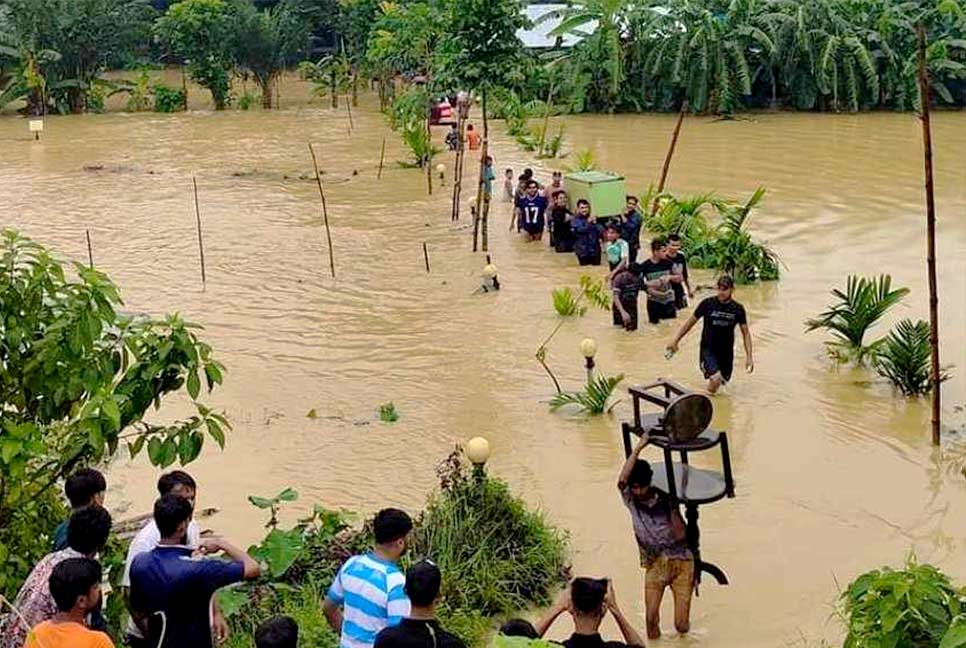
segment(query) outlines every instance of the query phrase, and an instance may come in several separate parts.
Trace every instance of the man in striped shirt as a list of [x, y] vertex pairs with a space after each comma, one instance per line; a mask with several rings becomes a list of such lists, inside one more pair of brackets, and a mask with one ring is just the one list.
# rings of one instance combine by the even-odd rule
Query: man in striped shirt
[[378, 512], [374, 521], [375, 547], [368, 553], [351, 557], [340, 569], [323, 602], [323, 611], [331, 627], [341, 635], [340, 648], [372, 648], [377, 634], [384, 628], [395, 626], [410, 613], [410, 602], [405, 592], [405, 576], [397, 564], [407, 548], [408, 537], [413, 527], [412, 519], [404, 511], [389, 508]]

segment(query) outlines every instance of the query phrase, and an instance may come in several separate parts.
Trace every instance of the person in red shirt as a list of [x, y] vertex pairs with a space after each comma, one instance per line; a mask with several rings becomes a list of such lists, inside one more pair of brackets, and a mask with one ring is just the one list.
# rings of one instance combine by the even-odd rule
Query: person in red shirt
[[481, 143], [481, 138], [479, 134], [475, 130], [472, 124], [468, 124], [466, 130], [466, 136], [469, 146], [469, 150], [479, 150]]

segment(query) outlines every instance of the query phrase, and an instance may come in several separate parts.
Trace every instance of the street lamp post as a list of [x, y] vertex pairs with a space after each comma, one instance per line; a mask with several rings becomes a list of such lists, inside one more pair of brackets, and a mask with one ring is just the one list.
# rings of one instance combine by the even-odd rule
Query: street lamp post
[[585, 359], [585, 366], [587, 373], [587, 381], [589, 385], [593, 380], [593, 374], [595, 366], [595, 357], [597, 349], [596, 341], [592, 338], [585, 338], [580, 344], [580, 350]]

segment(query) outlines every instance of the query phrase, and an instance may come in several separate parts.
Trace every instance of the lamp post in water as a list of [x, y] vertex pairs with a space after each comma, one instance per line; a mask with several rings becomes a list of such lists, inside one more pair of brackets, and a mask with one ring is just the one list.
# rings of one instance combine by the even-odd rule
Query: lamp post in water
[[484, 466], [490, 457], [491, 453], [491, 448], [487, 439], [483, 437], [474, 437], [468, 441], [464, 449], [464, 453], [474, 466], [474, 477], [481, 481], [485, 476]]
[[589, 385], [593, 380], [593, 371], [595, 367], [595, 357], [597, 349], [596, 341], [592, 338], [585, 338], [580, 344], [580, 350], [585, 359], [585, 366], [587, 373], [587, 381]]

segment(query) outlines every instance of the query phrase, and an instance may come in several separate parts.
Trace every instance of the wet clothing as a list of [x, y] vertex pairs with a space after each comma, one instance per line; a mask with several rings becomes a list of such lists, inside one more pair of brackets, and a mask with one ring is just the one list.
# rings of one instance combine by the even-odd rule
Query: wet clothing
[[700, 366], [707, 379], [719, 371], [725, 381], [730, 380], [733, 372], [735, 333], [735, 327], [747, 324], [747, 317], [744, 307], [733, 299], [722, 303], [715, 295], [703, 300], [694, 311], [695, 318], [704, 318], [700, 349]]
[[493, 182], [496, 178], [494, 171], [492, 166], [486, 166], [484, 170], [484, 195], [489, 199], [492, 195]]
[[455, 151], [458, 149], [459, 141], [459, 134], [455, 129], [451, 129], [447, 134], [445, 138], [445, 141], [449, 150], [451, 151]]
[[645, 567], [650, 567], [659, 556], [675, 559], [686, 560], [693, 558], [684, 538], [679, 539], [675, 537], [671, 520], [672, 508], [665, 494], [653, 489], [651, 499], [646, 503], [638, 503], [634, 499], [629, 486], [625, 486], [621, 491], [622, 498], [629, 511], [638, 545], [642, 555], [642, 562]]
[[672, 268], [671, 262], [663, 260], [656, 262], [649, 258], [642, 263], [634, 264], [634, 270], [639, 274], [647, 292], [647, 307], [649, 322], [655, 324], [664, 319], [672, 319], [676, 317], [676, 310], [674, 300], [674, 293], [669, 282], [657, 287], [646, 286], [646, 282], [665, 277], [670, 277]]
[[574, 236], [569, 219], [573, 216], [567, 207], [553, 207], [551, 211], [549, 220], [551, 229], [551, 235], [550, 244], [558, 252], [572, 252], [574, 248]]
[[611, 271], [615, 269], [622, 259], [628, 259], [629, 264], [629, 246], [627, 242], [622, 239], [617, 239], [614, 241], [606, 244], [606, 250], [607, 256]]
[[411, 604], [405, 593], [405, 575], [397, 564], [382, 559], [372, 552], [348, 558], [340, 569], [328, 591], [326, 598], [335, 605], [343, 607], [343, 622], [341, 630], [340, 648], [372, 648], [377, 636], [383, 629], [397, 625], [410, 614]]
[[504, 200], [507, 202], [513, 202], [515, 197], [513, 192], [515, 191], [514, 186], [512, 179], [504, 179]]
[[664, 590], [669, 587], [672, 593], [676, 615], [682, 611], [685, 618], [689, 617], [690, 607], [694, 583], [695, 562], [693, 558], [681, 559], [660, 555], [646, 566], [644, 592], [652, 592], [658, 595], [663, 595]]
[[591, 222], [585, 217], [576, 216], [570, 225], [575, 236], [574, 251], [581, 265], [599, 265], [601, 256], [600, 238], [603, 228], [595, 222]]
[[383, 629], [377, 636], [375, 640], [374, 648], [465, 648], [464, 642], [456, 636], [444, 630], [436, 620], [428, 621], [405, 618], [396, 626]]
[[532, 235], [538, 234], [542, 233], [545, 227], [545, 212], [547, 205], [547, 198], [538, 194], [533, 197], [526, 195], [518, 199], [516, 206], [519, 210], [519, 222], [523, 230]]
[[631, 262], [637, 261], [638, 253], [640, 246], [640, 233], [643, 221], [639, 212], [635, 211], [620, 218], [620, 233], [623, 240], [627, 241], [630, 247], [630, 258]]
[[[685, 255], [679, 251], [675, 257], [667, 259], [672, 263], [672, 273], [682, 275], [685, 280], [689, 279], [687, 261]], [[675, 295], [675, 304], [676, 308], [681, 309], [687, 307], [688, 301], [684, 283], [672, 283], [672, 288]]]
[[475, 131], [467, 131], [466, 136], [469, 146], [469, 150], [479, 150], [481, 143], [481, 138], [479, 134]]
[[604, 641], [599, 633], [588, 635], [583, 635], [575, 633], [562, 643], [565, 648], [644, 648], [640, 646], [629, 647], [629, 645], [618, 641]]
[[[629, 271], [622, 271], [615, 276], [612, 281], [612, 291], [615, 302], [612, 306], [613, 324], [624, 328], [629, 331], [638, 329], [638, 298], [642, 283], [637, 275]], [[621, 305], [630, 316], [630, 323], [625, 324], [616, 303], [618, 299]]]

